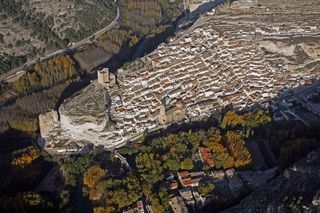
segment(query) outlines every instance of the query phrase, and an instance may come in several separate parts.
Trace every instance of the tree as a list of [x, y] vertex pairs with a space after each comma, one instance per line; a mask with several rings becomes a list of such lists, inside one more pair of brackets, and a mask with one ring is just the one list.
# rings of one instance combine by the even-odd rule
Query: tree
[[77, 185], [77, 181], [80, 174], [81, 176], [87, 169], [91, 163], [91, 156], [87, 154], [83, 154], [79, 156], [72, 156], [66, 160], [64, 161], [62, 166], [64, 170], [66, 173], [66, 185], [69, 186], [74, 187]]
[[163, 171], [163, 167], [162, 162], [157, 158], [161, 158], [158, 155], [145, 153], [140, 153], [136, 158], [136, 164], [139, 172], [141, 176], [147, 183], [152, 184], [156, 183], [164, 178]]
[[98, 166], [99, 165], [93, 165], [95, 166], [91, 166], [84, 174], [83, 181], [84, 185], [85, 185], [90, 189], [88, 190], [92, 190], [99, 180], [103, 177], [105, 177], [105, 171]]
[[204, 183], [200, 183], [199, 187], [198, 185], [198, 190], [200, 194], [205, 195], [209, 194], [213, 192], [215, 188], [213, 184], [214, 183], [206, 182]]
[[233, 127], [239, 126], [243, 126], [245, 122], [243, 116], [239, 115], [234, 111], [228, 111], [224, 116], [222, 122], [221, 121], [221, 126], [224, 130], [225, 129], [230, 126]]
[[180, 165], [180, 169], [185, 170], [192, 170], [194, 166], [192, 160], [193, 159], [187, 158], [181, 162]]
[[12, 159], [11, 165], [16, 168], [23, 168], [30, 164], [39, 157], [39, 153], [40, 154], [38, 150], [31, 146], [28, 147], [14, 152], [13, 152], [12, 156], [13, 160]]
[[96, 200], [100, 199], [106, 188], [106, 182], [102, 181], [102, 178], [106, 176], [104, 170], [99, 167], [101, 166], [95, 165], [90, 167], [89, 168], [84, 174], [83, 179], [83, 181], [84, 185], [88, 187], [89, 193], [89, 199], [92, 200]]
[[234, 165], [237, 167], [249, 166], [252, 162], [252, 158], [250, 153], [248, 149], [247, 149], [245, 145], [245, 141], [242, 139], [241, 132], [228, 131], [227, 134], [227, 145], [231, 155], [234, 159]]
[[169, 158], [166, 162], [166, 164], [169, 170], [171, 171], [175, 171], [179, 170], [180, 166], [180, 165], [179, 161], [170, 159]]

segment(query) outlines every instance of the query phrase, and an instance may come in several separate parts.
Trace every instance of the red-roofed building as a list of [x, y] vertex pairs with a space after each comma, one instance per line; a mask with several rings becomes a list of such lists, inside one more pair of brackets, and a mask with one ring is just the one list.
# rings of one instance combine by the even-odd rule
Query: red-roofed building
[[193, 185], [191, 184], [193, 183], [191, 178], [189, 177], [190, 178], [182, 179], [181, 182], [184, 187], [189, 186]]
[[184, 172], [177, 173], [178, 177], [179, 180], [182, 186], [185, 187], [191, 186], [194, 187], [198, 186], [201, 179], [203, 178], [204, 174], [203, 172], [195, 172], [189, 173], [188, 171], [184, 171]]
[[177, 173], [178, 177], [179, 180], [183, 187], [191, 186], [192, 185], [192, 181], [190, 175], [191, 174], [187, 171], [182, 171], [184, 172], [179, 172]]
[[199, 147], [199, 154], [201, 159], [203, 163], [211, 167], [214, 167], [215, 165], [210, 149], [205, 147]]
[[170, 190], [173, 190], [178, 188], [178, 182], [175, 180], [173, 180], [170, 185]]
[[177, 174], [179, 178], [180, 179], [181, 179], [185, 178], [189, 176], [189, 172], [188, 171], [184, 171], [182, 172], [178, 172]]

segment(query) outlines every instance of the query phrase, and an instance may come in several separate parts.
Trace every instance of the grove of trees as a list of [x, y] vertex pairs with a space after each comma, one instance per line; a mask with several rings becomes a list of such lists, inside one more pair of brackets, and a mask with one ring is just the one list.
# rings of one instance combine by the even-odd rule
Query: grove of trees
[[19, 150], [18, 150], [12, 153], [12, 157], [11, 166], [15, 168], [23, 168], [29, 165], [35, 160], [39, 157], [40, 153], [39, 150], [35, 149], [33, 146], [29, 146], [23, 149]]
[[14, 90], [21, 94], [27, 93], [44, 88], [53, 86], [58, 83], [61, 83], [67, 80], [75, 77], [76, 75], [75, 63], [71, 57], [67, 55], [59, 55], [52, 58], [46, 60], [39, 63], [36, 63], [32, 69], [27, 71], [27, 73], [13, 83]]
[[92, 200], [96, 200], [100, 198], [104, 192], [106, 188], [105, 184], [102, 182], [99, 181], [106, 176], [105, 171], [102, 169], [101, 169], [99, 165], [94, 165], [90, 167], [89, 167], [85, 173], [84, 174], [83, 179], [83, 183], [88, 189], [89, 195], [89, 199]]

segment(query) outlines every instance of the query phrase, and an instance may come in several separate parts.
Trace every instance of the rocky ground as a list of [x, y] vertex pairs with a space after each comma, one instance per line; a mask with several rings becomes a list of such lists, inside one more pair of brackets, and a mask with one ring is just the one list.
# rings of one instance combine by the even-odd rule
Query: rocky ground
[[282, 2], [270, 0], [240, 0], [233, 3], [231, 7], [228, 7], [218, 10], [219, 15], [214, 18], [214, 22], [222, 33], [229, 30], [231, 31], [238, 30], [239, 33], [243, 32], [255, 34], [256, 42], [257, 47], [263, 51], [265, 56], [271, 64], [278, 64], [278, 66], [283, 66], [291, 73], [298, 75], [310, 74], [310, 79], [317, 76], [319, 69], [320, 46], [319, 45], [320, 36], [319, 32], [320, 18], [319, 14], [320, 2], [316, 1], [305, 1], [301, 0], [295, 1], [291, 0]]
[[54, 153], [57, 149], [64, 153], [64, 149], [74, 149], [81, 148], [90, 142], [96, 145], [105, 145], [107, 141], [116, 141], [117, 136], [112, 133], [114, 128], [108, 117], [108, 111], [105, 103], [106, 101], [105, 92], [103, 88], [95, 81], [87, 87], [73, 95], [72, 97], [64, 101], [59, 110], [60, 121], [54, 122], [50, 112], [45, 115], [41, 115], [43, 122], [40, 123], [41, 130], [45, 130], [45, 134], [41, 134], [46, 138], [46, 145], [47, 151]]

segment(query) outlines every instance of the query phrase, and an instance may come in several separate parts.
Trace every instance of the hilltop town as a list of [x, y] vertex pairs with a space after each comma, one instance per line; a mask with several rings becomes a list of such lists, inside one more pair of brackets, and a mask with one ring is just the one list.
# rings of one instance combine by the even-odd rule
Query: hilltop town
[[[213, 112], [229, 104], [238, 109], [248, 108], [258, 104], [267, 108], [273, 99], [285, 88], [292, 88], [305, 84], [309, 84], [318, 78], [318, 58], [320, 54], [317, 21], [320, 21], [311, 4], [304, 7], [314, 22], [310, 23], [308, 18], [297, 15], [294, 8], [284, 8], [290, 16], [281, 14], [276, 16], [272, 14], [273, 7], [271, 1], [263, 4], [256, 1], [237, 1], [230, 5], [225, 4], [199, 18], [191, 28], [183, 32], [179, 32], [166, 43], [161, 44], [156, 50], [142, 58], [125, 66], [117, 72], [112, 74], [106, 69], [98, 73], [104, 72], [107, 77], [98, 74], [98, 84], [105, 89], [90, 90], [90, 95], [104, 91], [108, 97], [100, 94], [100, 101], [105, 100], [106, 107], [105, 114], [110, 123], [110, 117], [113, 124], [99, 130], [88, 125], [88, 132], [93, 131], [100, 135], [94, 139], [88, 134], [76, 134], [76, 129], [85, 122], [73, 122], [73, 127], [64, 128], [64, 122], [70, 118], [62, 105], [60, 127], [61, 134], [57, 137], [57, 131], [51, 131], [46, 139], [53, 138], [57, 142], [59, 138], [85, 141], [110, 148], [120, 146], [129, 140], [149, 131], [164, 127], [175, 122], [187, 122], [206, 118]], [[82, 104], [74, 104], [73, 109], [79, 107], [85, 110]], [[286, 116], [278, 119], [290, 119]]]
[[[320, 212], [320, 132], [320, 75], [320, 0], [314, 0], [107, 0], [61, 0], [56, 4], [48, 0], [4, 0], [0, 5], [0, 24], [6, 35], [0, 36], [8, 61], [0, 57], [0, 175], [0, 212], [121, 212], [125, 213], [182, 212]], [[57, 49], [61, 41], [59, 51], [46, 55], [51, 48]], [[26, 55], [15, 54], [19, 49], [26, 51]], [[75, 20], [69, 27], [67, 20]], [[47, 5], [56, 6], [49, 11]], [[95, 17], [89, 14], [98, 11]], [[13, 20], [18, 21], [11, 26]]]

